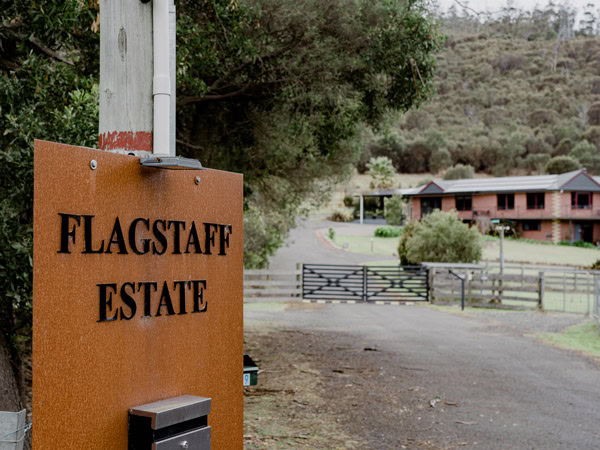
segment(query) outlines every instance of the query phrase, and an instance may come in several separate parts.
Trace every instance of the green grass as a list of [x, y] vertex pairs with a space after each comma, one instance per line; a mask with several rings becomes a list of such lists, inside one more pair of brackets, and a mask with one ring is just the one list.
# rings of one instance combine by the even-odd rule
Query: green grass
[[399, 237], [391, 238], [384, 238], [364, 236], [342, 235], [336, 234], [333, 241], [335, 245], [354, 253], [367, 254], [374, 254], [386, 256], [393, 256], [397, 253], [397, 249], [399, 241]]
[[[507, 239], [504, 242], [504, 255], [506, 261], [551, 264], [583, 266], [589, 266], [600, 258], [600, 249], [594, 249], [553, 245], [541, 245], [517, 240]], [[487, 239], [484, 241], [483, 260], [495, 260], [499, 259], [499, 247], [500, 243], [498, 239]]]
[[586, 323], [569, 327], [564, 330], [560, 333], [544, 333], [536, 334], [535, 337], [558, 347], [578, 351], [600, 359], [600, 333], [597, 321], [591, 321]]
[[[579, 266], [588, 267], [600, 258], [600, 249], [596, 249], [551, 245], [541, 245], [520, 240], [506, 239], [504, 243], [504, 251], [505, 261]], [[365, 236], [342, 235], [335, 234], [334, 243], [341, 248], [347, 242], [347, 250], [355, 253], [374, 254], [385, 256], [396, 256], [399, 238], [381, 238]], [[485, 239], [482, 257], [483, 260], [499, 260], [499, 239]], [[371, 239], [373, 239], [373, 251], [371, 251]]]

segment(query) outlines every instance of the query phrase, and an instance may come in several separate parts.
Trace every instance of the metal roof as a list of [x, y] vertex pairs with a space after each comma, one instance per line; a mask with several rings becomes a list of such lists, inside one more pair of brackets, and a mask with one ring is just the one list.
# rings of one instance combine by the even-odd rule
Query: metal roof
[[567, 187], [570, 182], [582, 174], [589, 180], [593, 180], [596, 185], [594, 189], [600, 191], [600, 177], [592, 177], [586, 174], [584, 169], [578, 170], [557, 175], [518, 176], [487, 178], [479, 178], [452, 180], [436, 180], [426, 185], [420, 186], [410, 190], [406, 190], [402, 195], [409, 196], [417, 195], [421, 193], [425, 194], [428, 187], [433, 183], [443, 190], [442, 194], [502, 192], [545, 191], [559, 190]]

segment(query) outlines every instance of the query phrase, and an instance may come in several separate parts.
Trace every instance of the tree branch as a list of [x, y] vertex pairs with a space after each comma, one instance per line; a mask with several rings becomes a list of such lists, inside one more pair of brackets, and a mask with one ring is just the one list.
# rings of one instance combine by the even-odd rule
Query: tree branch
[[14, 37], [21, 40], [30, 42], [34, 46], [42, 52], [48, 56], [66, 64], [73, 66], [75, 64], [70, 60], [63, 57], [55, 51], [51, 49], [37, 39], [34, 34], [31, 34], [28, 39], [25, 35], [12, 30], [11, 27], [6, 27], [7, 31]]
[[192, 144], [188, 142], [184, 141], [180, 139], [176, 139], [176, 143], [179, 144], [180, 144], [188, 148], [195, 150], [203, 151], [204, 149], [203, 147]]

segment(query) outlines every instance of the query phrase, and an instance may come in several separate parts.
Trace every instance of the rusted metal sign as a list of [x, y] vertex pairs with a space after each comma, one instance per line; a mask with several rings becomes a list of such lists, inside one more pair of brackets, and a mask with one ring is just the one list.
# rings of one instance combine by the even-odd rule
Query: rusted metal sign
[[243, 245], [242, 214], [242, 175], [211, 170], [177, 171], [141, 167], [137, 157], [108, 153], [90, 149], [39, 141], [35, 142], [33, 380], [34, 449], [67, 448], [113, 449], [127, 447], [127, 416], [130, 407], [181, 395], [196, 395], [213, 399], [209, 420], [214, 448], [242, 448], [243, 407], [242, 382], [243, 327], [242, 314]]

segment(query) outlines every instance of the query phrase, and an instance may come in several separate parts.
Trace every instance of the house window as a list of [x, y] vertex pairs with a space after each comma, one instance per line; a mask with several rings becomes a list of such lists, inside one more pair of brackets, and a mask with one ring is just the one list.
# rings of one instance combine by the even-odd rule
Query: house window
[[455, 197], [456, 203], [456, 210], [459, 211], [471, 211], [472, 209], [472, 196], [457, 196]]
[[441, 210], [442, 201], [441, 197], [425, 197], [421, 199], [421, 217], [430, 213], [437, 209]]
[[592, 205], [592, 192], [571, 192], [571, 203], [572, 209], [590, 209]]
[[541, 192], [543, 193], [527, 193], [527, 209], [544, 209], [545, 206], [544, 201], [545, 197], [545, 193]]
[[514, 210], [514, 194], [512, 193], [510, 194], [498, 194], [497, 197], [497, 206], [498, 210]]
[[530, 221], [524, 221], [522, 224], [523, 231], [541, 231], [541, 221], [537, 220], [532, 220]]

